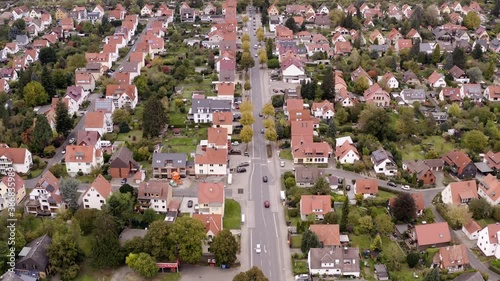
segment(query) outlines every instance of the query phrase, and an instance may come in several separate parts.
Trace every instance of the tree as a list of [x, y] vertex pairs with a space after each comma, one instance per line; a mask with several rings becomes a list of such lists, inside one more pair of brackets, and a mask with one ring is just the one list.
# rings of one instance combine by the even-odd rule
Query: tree
[[130, 112], [128, 110], [122, 109], [116, 109], [113, 113], [112, 117], [113, 121], [114, 124], [129, 123], [131, 120]]
[[186, 216], [184, 216], [179, 218], [171, 225], [169, 233], [170, 238], [176, 246], [178, 251], [179, 257], [182, 261], [186, 263], [193, 264], [197, 263], [200, 259], [202, 255], [202, 245], [200, 242], [205, 240], [205, 225], [200, 221], [196, 219]]
[[466, 14], [463, 19], [463, 22], [466, 27], [471, 30], [477, 29], [481, 23], [481, 20], [477, 13], [473, 11], [471, 11]]
[[46, 65], [45, 65], [42, 70], [41, 83], [44, 88], [49, 96], [52, 97], [56, 96], [57, 92], [57, 90], [52, 79], [52, 77], [51, 73]]
[[240, 61], [240, 67], [246, 71], [248, 71], [248, 69], [253, 67], [255, 66], [255, 62], [250, 53], [251, 52], [243, 52]]
[[411, 252], [407, 255], [406, 259], [407, 263], [410, 268], [414, 268], [417, 265], [420, 258], [419, 254], [416, 252]]
[[261, 112], [262, 112], [263, 115], [268, 116], [274, 116], [275, 114], [275, 110], [271, 102], [269, 102], [265, 104], [264, 105]]
[[327, 129], [326, 134], [326, 136], [331, 137], [329, 138], [335, 139], [337, 130], [336, 125], [336, 124], [335, 120], [330, 120], [330, 122]]
[[156, 265], [156, 261], [147, 253], [141, 253], [137, 254], [131, 253], [126, 257], [126, 263], [128, 267], [129, 267], [140, 275], [149, 278], [154, 277], [158, 274], [158, 269]]
[[176, 248], [174, 243], [170, 237], [170, 225], [166, 221], [160, 220], [162, 221], [155, 221], [149, 225], [149, 229], [144, 239], [144, 250], [152, 256], [157, 260], [167, 260], [172, 261], [177, 258], [176, 253]]
[[130, 193], [132, 197], [136, 197], [137, 196], [136, 192], [137, 193], [136, 189], [130, 185], [126, 183], [119, 188], [120, 193]]
[[69, 56], [67, 59], [67, 70], [71, 73], [72, 73], [78, 68], [82, 68], [86, 66], [86, 59], [84, 54], [76, 54]]
[[104, 208], [105, 212], [106, 212], [116, 218], [119, 223], [124, 224], [132, 217], [132, 213], [133, 209], [134, 201], [130, 193], [120, 193], [116, 192], [109, 196], [107, 200], [106, 204]]
[[57, 55], [54, 47], [46, 47], [41, 49], [40, 50], [39, 55], [39, 59], [42, 65], [45, 65], [51, 63], [56, 63], [57, 61]]
[[243, 35], [241, 39], [242, 42], [250, 42], [250, 37], [248, 33], [247, 33], [243, 34]]
[[78, 209], [75, 213], [74, 217], [78, 222], [83, 235], [88, 235], [92, 232], [94, 225], [95, 221], [97, 217], [101, 211], [96, 209]]
[[369, 82], [367, 78], [363, 76], [361, 76], [354, 81], [353, 90], [356, 94], [360, 95], [364, 93], [364, 91], [368, 89], [370, 85], [369, 86]]
[[345, 18], [345, 14], [343, 10], [339, 9], [332, 9], [329, 14], [332, 26], [340, 26], [343, 22]]
[[370, 249], [371, 251], [375, 251], [379, 252], [382, 251], [382, 240], [380, 234], [377, 234], [373, 241], [370, 245]]
[[320, 177], [311, 189], [311, 194], [325, 195], [329, 195], [331, 191], [329, 184], [324, 177]]
[[478, 153], [482, 152], [488, 144], [488, 137], [484, 135], [484, 133], [478, 130], [472, 130], [465, 133], [462, 138], [462, 145], [469, 150], [473, 152]]
[[321, 243], [318, 237], [315, 233], [308, 229], [303, 233], [303, 234], [301, 242], [301, 250], [304, 254], [308, 253], [311, 248], [321, 248]]
[[265, 32], [263, 28], [261, 27], [259, 27], [256, 31], [256, 35], [257, 39], [259, 42], [263, 42], [265, 39]]
[[477, 220], [488, 218], [492, 215], [493, 211], [493, 207], [483, 198], [479, 198], [481, 199], [472, 199], [469, 203], [469, 209], [472, 213], [473, 218]]
[[32, 107], [45, 104], [48, 100], [49, 97], [43, 86], [43, 85], [36, 81], [30, 81], [23, 89], [23, 93], [24, 101], [26, 102], [27, 106], [32, 106]]
[[457, 47], [453, 50], [452, 55], [452, 60], [455, 65], [462, 69], [465, 69], [466, 58], [465, 57], [465, 52], [462, 48], [458, 47]]
[[105, 212], [103, 212], [97, 217], [91, 237], [91, 258], [90, 262], [93, 268], [104, 268], [116, 266], [123, 264], [124, 254], [120, 245], [118, 236], [119, 228], [113, 216]]
[[249, 20], [249, 17], [245, 15], [245, 16], [242, 17], [242, 22], [246, 24]]
[[67, 136], [71, 130], [73, 126], [72, 125], [73, 123], [71, 118], [69, 115], [68, 109], [64, 103], [63, 104], [62, 99], [57, 100], [56, 109], [56, 114], [55, 119], [56, 131], [64, 136]]
[[271, 128], [266, 129], [264, 135], [265, 139], [269, 141], [276, 141], [278, 138], [276, 130], [274, 127], [269, 127]]
[[432, 54], [431, 59], [432, 63], [435, 64], [439, 63], [441, 60], [441, 54], [440, 45], [438, 44], [436, 44], [436, 46]]
[[255, 122], [255, 118], [253, 116], [252, 112], [247, 111], [243, 111], [241, 116], [240, 123], [245, 126], [246, 125], [251, 125]]
[[454, 103], [449, 107], [448, 112], [452, 117], [459, 118], [461, 117], [461, 113], [462, 109], [460, 107], [457, 103]]
[[491, 11], [491, 15], [495, 17], [495, 18], [499, 17], [500, 13], [500, 0], [496, 0], [495, 3], [495, 4], [492, 10]]
[[233, 281], [250, 281], [249, 277], [247, 276], [245, 272], [240, 272], [240, 273], [236, 275], [233, 279]]
[[364, 234], [370, 234], [374, 227], [373, 220], [371, 216], [367, 215], [368, 216], [364, 216], [359, 219], [359, 223], [358, 227], [359, 233]]
[[289, 17], [286, 21], [285, 23], [285, 27], [286, 27], [291, 30], [292, 30], [294, 34], [295, 33], [298, 31], [298, 27], [293, 17]]
[[250, 52], [250, 42], [248, 41], [243, 41], [242, 44], [241, 48], [243, 51], [244, 52]]
[[359, 116], [358, 126], [361, 132], [373, 135], [380, 141], [382, 141], [392, 136], [393, 132], [392, 126], [390, 126], [391, 120], [389, 114], [382, 108], [371, 106], [369, 106], [361, 112]]
[[35, 126], [33, 130], [33, 138], [32, 142], [30, 146], [32, 150], [37, 153], [42, 152], [45, 147], [49, 144], [52, 138], [52, 130], [45, 115], [40, 113], [36, 118]]
[[263, 65], [262, 66], [262, 67], [266, 64], [268, 63], [268, 59], [267, 54], [266, 52], [261, 52], [258, 56], [259, 60], [259, 64]]
[[58, 231], [52, 238], [52, 242], [47, 249], [47, 255], [49, 259], [52, 269], [57, 273], [61, 274], [61, 280], [64, 281], [75, 280], [79, 273], [80, 268], [78, 264], [82, 260], [83, 254], [82, 250], [78, 247], [77, 240], [69, 233], [63, 233]]
[[441, 281], [441, 278], [440, 273], [438, 268], [433, 268], [430, 272], [425, 275], [424, 280], [425, 281]]
[[475, 44], [474, 48], [472, 52], [472, 57], [477, 60], [481, 60], [483, 56], [483, 52], [482, 49], [481, 44]]
[[232, 265], [237, 259], [236, 255], [238, 251], [238, 243], [233, 235], [229, 229], [223, 229], [216, 235], [210, 247], [211, 250], [214, 254], [217, 264], [220, 265], [224, 264], [227, 265]]
[[56, 69], [52, 71], [52, 79], [56, 88], [61, 89], [65, 89], [68, 85], [68, 73], [66, 70], [62, 69]]
[[397, 222], [408, 223], [413, 221], [416, 217], [417, 207], [414, 199], [410, 193], [400, 193], [396, 198], [391, 206], [390, 210], [392, 215]]
[[384, 235], [388, 235], [392, 233], [394, 229], [394, 224], [392, 221], [390, 216], [385, 213], [383, 213], [375, 217], [374, 222], [376, 226], [376, 230], [381, 234]]
[[340, 223], [339, 227], [341, 232], [346, 232], [347, 230], [348, 221], [349, 213], [349, 200], [348, 196], [345, 196], [345, 197], [342, 208], [342, 214]]
[[243, 101], [240, 105], [240, 112], [252, 112], [253, 110], [253, 106], [249, 100], [247, 100]]
[[337, 224], [338, 222], [338, 216], [336, 212], [331, 211], [331, 212], [326, 213], [324, 216], [323, 223], [326, 224]]
[[167, 122], [167, 118], [165, 109], [159, 98], [155, 94], [146, 101], [143, 114], [143, 136], [149, 138], [158, 136]]
[[252, 87], [251, 88], [251, 84], [249, 80], [245, 80], [244, 86], [244, 90], [246, 91], [250, 91]]
[[323, 95], [322, 98], [325, 100], [333, 100], [335, 96], [335, 88], [334, 84], [333, 71], [331, 67], [328, 67], [324, 76], [321, 86], [322, 91]]
[[468, 75], [471, 83], [480, 83], [483, 78], [482, 72], [480, 68], [478, 67], [473, 67], [466, 70], [467, 77]]
[[81, 183], [77, 180], [73, 178], [69, 178], [65, 179], [64, 178], [60, 180], [60, 187], [63, 201], [68, 205], [68, 207], [74, 210], [78, 209], [78, 197], [79, 199], [78, 188], [80, 184]]
[[447, 216], [450, 222], [450, 224], [455, 224], [456, 227], [460, 227], [469, 223], [472, 219], [472, 214], [469, 210], [467, 206], [448, 205], [447, 208], [447, 212], [446, 216]]
[[265, 277], [264, 273], [258, 268], [258, 267], [254, 266], [246, 272], [242, 272], [237, 275], [233, 278], [233, 281], [269, 281], [269, 279]]
[[248, 143], [252, 140], [253, 136], [253, 131], [251, 127], [252, 126], [247, 125], [245, 127], [244, 125], [240, 133], [240, 138], [243, 143]]

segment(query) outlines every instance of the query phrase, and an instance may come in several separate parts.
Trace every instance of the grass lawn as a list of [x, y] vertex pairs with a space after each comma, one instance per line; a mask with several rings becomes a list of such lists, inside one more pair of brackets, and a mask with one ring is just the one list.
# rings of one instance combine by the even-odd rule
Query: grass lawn
[[87, 274], [85, 274], [81, 276], [76, 279], [76, 281], [97, 281], [100, 280], [95, 277]]
[[183, 127], [185, 126], [185, 122], [187, 119], [187, 114], [183, 113], [173, 113], [173, 112], [169, 114], [169, 125], [171, 125], [175, 127]]
[[223, 228], [234, 229], [240, 229], [241, 227], [241, 207], [238, 202], [232, 199], [226, 199], [225, 202], [224, 215], [223, 224]]
[[487, 218], [485, 219], [477, 220], [478, 224], [483, 228], [487, 226], [489, 224], [493, 224], [497, 222], [493, 219], [491, 218]]
[[378, 193], [377, 198], [379, 199], [383, 199], [388, 200], [388, 199], [396, 197], [397, 196], [393, 193], [385, 191], [379, 190]]
[[[121, 134], [123, 133], [118, 134], [117, 139], [119, 141], [126, 141], [130, 142], [135, 143], [139, 142], [142, 138], [142, 134], [143, 134], [142, 130], [133, 130], [126, 134]], [[134, 139], [135, 136], [135, 141]]]
[[174, 136], [169, 132], [164, 140], [163, 145], [163, 152], [167, 152], [171, 153], [175, 152], [184, 153], [188, 154], [195, 151], [197, 145], [201, 139], [206, 139], [207, 135], [207, 128], [199, 128], [197, 129], [189, 128], [187, 129], [182, 129], [182, 136]]
[[293, 248], [301, 248], [301, 245], [302, 235], [293, 235], [291, 238], [292, 249]]
[[308, 272], [307, 260], [292, 260], [292, 264], [293, 270], [294, 275], [303, 274], [309, 273]]
[[366, 235], [360, 235], [356, 236], [354, 235], [350, 235], [350, 239], [352, 243], [353, 244], [360, 248], [360, 252], [364, 249], [368, 249], [370, 248], [371, 240], [370, 236]]
[[432, 149], [439, 155], [443, 155], [452, 150], [454, 147], [452, 143], [445, 142], [444, 138], [440, 136], [432, 136], [423, 140], [420, 145], [411, 145], [409, 144], [405, 146], [403, 153], [403, 160], [420, 160], [425, 158], [425, 152]]
[[76, 176], [75, 179], [76, 179], [82, 183], [92, 183], [95, 179], [95, 177], [90, 175], [83, 175], [81, 176]]
[[31, 175], [31, 177], [28, 177], [27, 173], [26, 175], [22, 175], [21, 178], [23, 178], [25, 180], [32, 178], [36, 178], [36, 177], [40, 176], [43, 171], [43, 169], [35, 169], [37, 170], [32, 170], [29, 172]]
[[280, 155], [279, 155], [281, 159], [292, 160], [293, 160], [293, 157], [290, 149], [283, 149], [285, 150], [280, 150]]
[[167, 281], [178, 281], [182, 278], [181, 277], [180, 273], [166, 273], [162, 274], [159, 274], [159, 277], [164, 277], [160, 280]]

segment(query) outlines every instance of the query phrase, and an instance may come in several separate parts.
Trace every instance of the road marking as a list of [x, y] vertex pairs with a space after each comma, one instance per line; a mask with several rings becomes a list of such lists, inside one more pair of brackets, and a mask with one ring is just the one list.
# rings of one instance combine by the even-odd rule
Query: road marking
[[264, 244], [264, 252], [267, 253], [266, 246]]
[[250, 230], [249, 233], [250, 231], [250, 248], [249, 246], [250, 254], [250, 268], [254, 267], [253, 266], [253, 248], [252, 233], [254, 231]]
[[278, 232], [278, 228], [276, 220], [276, 213], [273, 213], [273, 217], [275, 228], [276, 234], [276, 238], [279, 238], [278, 235], [279, 237]]

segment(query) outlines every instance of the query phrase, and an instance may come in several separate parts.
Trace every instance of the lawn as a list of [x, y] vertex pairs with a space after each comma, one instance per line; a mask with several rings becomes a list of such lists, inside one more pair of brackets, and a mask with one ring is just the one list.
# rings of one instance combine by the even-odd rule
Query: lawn
[[182, 136], [174, 136], [169, 132], [164, 140], [163, 145], [163, 152], [167, 152], [171, 153], [175, 152], [184, 153], [188, 154], [195, 151], [197, 145], [201, 139], [206, 139], [207, 135], [207, 128], [199, 128], [197, 129], [189, 128], [187, 129], [182, 129]]
[[[350, 235], [350, 239], [353, 244], [360, 248], [360, 252], [364, 250], [365, 249], [369, 249], [372, 241], [371, 237], [368, 235]], [[398, 246], [398, 249], [400, 249], [396, 242], [393, 241], [389, 238], [385, 236], [381, 236], [382, 240], [382, 252], [387, 249], [389, 249], [390, 244], [394, 244]], [[402, 259], [405, 255], [402, 250], [399, 250], [398, 253], [400, 256]]]
[[78, 242], [79, 246], [87, 257], [91, 255], [91, 237], [89, 236], [81, 236]]
[[[44, 169], [37, 169], [35, 170], [31, 170], [28, 174], [20, 176], [25, 180], [35, 178], [39, 176], [40, 176]], [[32, 176], [28, 177], [28, 175], [29, 174]]]
[[163, 276], [163, 281], [178, 281], [182, 278], [181, 277], [180, 273], [165, 273], [158, 276]]
[[292, 160], [293, 160], [293, 157], [290, 149], [283, 149], [285, 150], [280, 150], [280, 152], [279, 156], [281, 159]]
[[421, 160], [425, 158], [425, 153], [430, 150], [434, 150], [438, 155], [442, 155], [454, 149], [453, 144], [445, 141], [441, 136], [431, 136], [421, 141], [421, 144], [413, 145], [409, 144], [405, 146], [403, 153], [403, 160]]
[[141, 141], [143, 132], [141, 131], [143, 130], [133, 130], [128, 133], [122, 133], [118, 134], [117, 139], [117, 141], [126, 141], [134, 143]]
[[397, 196], [393, 193], [385, 191], [379, 190], [378, 193], [377, 198], [380, 199], [388, 200], [395, 197]]
[[225, 202], [224, 215], [223, 224], [223, 228], [234, 229], [240, 229], [241, 227], [241, 207], [239, 203], [232, 199], [226, 199]]
[[307, 261], [305, 260], [294, 260], [292, 259], [293, 274], [296, 275], [300, 274], [304, 274], [308, 273], [308, 268]]
[[76, 176], [76, 179], [82, 183], [92, 183], [95, 179], [95, 177], [91, 175], [84, 175], [80, 176]]
[[293, 235], [291, 238], [292, 249], [293, 248], [301, 248], [301, 245], [302, 235]]
[[478, 224], [483, 228], [490, 224], [493, 224], [497, 222], [493, 219], [491, 218], [487, 218], [485, 219], [477, 220]]

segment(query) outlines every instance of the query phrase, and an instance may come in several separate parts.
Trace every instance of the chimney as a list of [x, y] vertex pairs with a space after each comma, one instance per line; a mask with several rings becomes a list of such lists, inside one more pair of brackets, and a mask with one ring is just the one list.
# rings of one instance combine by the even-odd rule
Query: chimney
[[344, 254], [347, 254], [348, 252], [348, 247], [344, 247]]

